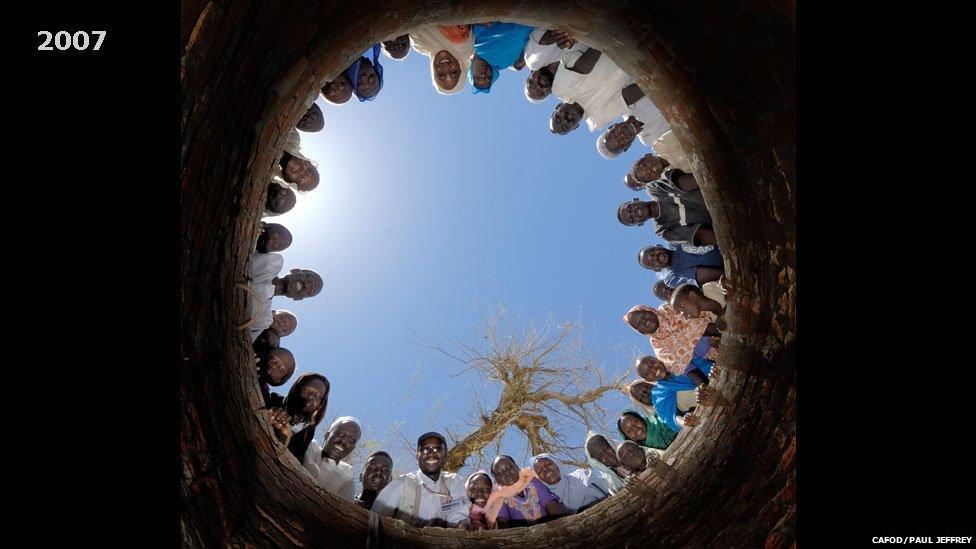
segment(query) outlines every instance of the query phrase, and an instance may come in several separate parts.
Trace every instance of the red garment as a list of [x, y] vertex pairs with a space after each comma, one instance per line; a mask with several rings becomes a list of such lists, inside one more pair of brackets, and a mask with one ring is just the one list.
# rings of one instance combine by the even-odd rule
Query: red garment
[[438, 28], [445, 38], [456, 44], [460, 44], [467, 40], [471, 31], [470, 25], [460, 25], [446, 26], [438, 25]]

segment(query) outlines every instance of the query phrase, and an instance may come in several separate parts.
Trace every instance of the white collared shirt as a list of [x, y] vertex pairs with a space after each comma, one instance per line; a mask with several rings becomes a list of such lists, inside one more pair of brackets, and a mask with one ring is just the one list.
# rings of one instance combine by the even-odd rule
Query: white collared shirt
[[[382, 516], [392, 517], [400, 506], [406, 482], [419, 482], [420, 505], [415, 511], [414, 523], [430, 521], [434, 519], [443, 519], [452, 527], [468, 521], [470, 505], [464, 486], [464, 478], [454, 473], [442, 472], [436, 482], [419, 470], [402, 475], [393, 480], [378, 494], [371, 510]], [[408, 517], [399, 517], [408, 522]]]
[[283, 267], [283, 256], [277, 253], [253, 253], [251, 264], [251, 288], [266, 301], [262, 303], [256, 302], [256, 298], [249, 301], [249, 314], [252, 319], [263, 304], [264, 308], [259, 317], [250, 326], [252, 344], [265, 329], [271, 326], [273, 319], [271, 300], [274, 296], [275, 288], [271, 281], [279, 275]]

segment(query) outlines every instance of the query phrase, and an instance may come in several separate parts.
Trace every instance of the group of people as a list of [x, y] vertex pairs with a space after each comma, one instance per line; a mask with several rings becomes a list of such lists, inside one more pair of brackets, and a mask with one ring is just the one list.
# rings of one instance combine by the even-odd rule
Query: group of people
[[[288, 382], [296, 368], [295, 357], [279, 343], [298, 327], [296, 314], [270, 306], [275, 295], [300, 300], [320, 293], [324, 279], [314, 271], [296, 268], [280, 277], [284, 262], [280, 253], [292, 244], [292, 234], [282, 225], [262, 220], [252, 256], [248, 321], [259, 382], [271, 424], [285, 446], [323, 488], [382, 516], [396, 517], [415, 525], [491, 529], [534, 524], [581, 511], [623, 489], [632, 478], [656, 464], [681, 429], [699, 424], [694, 409], [712, 398], [707, 386], [725, 322], [722, 318], [729, 287], [708, 211], [689, 162], [661, 115], [637, 84], [602, 52], [579, 42], [566, 32], [495, 22], [483, 24], [426, 27], [378, 43], [320, 90], [328, 104], [339, 105], [355, 97], [363, 102], [375, 99], [384, 86], [380, 52], [394, 60], [404, 59], [411, 49], [429, 57], [432, 82], [439, 94], [456, 94], [470, 83], [473, 93], [488, 93], [505, 68], [531, 71], [525, 82], [525, 97], [536, 103], [553, 93], [561, 100], [549, 119], [552, 133], [569, 134], [585, 120], [591, 133], [607, 127], [597, 140], [597, 149], [604, 158], [616, 158], [638, 139], [651, 149], [625, 173], [625, 186], [634, 191], [647, 190], [649, 202], [634, 198], [618, 207], [618, 221], [632, 227], [653, 221], [654, 233], [668, 244], [647, 246], [638, 252], [638, 264], [660, 275], [651, 292], [664, 302], [659, 308], [636, 304], [622, 319], [650, 342], [654, 354], [638, 357], [634, 365], [638, 377], [624, 388], [634, 405], [616, 417], [620, 440], [590, 431], [582, 444], [590, 467], [567, 470], [554, 455], [538, 454], [523, 468], [509, 455], [496, 456], [488, 471], [479, 470], [465, 476], [443, 470], [449, 443], [441, 433], [431, 431], [417, 438], [417, 470], [392, 479], [393, 457], [383, 450], [368, 454], [358, 475], [362, 489], [356, 494], [356, 473], [347, 460], [364, 434], [359, 420], [347, 415], [334, 420], [319, 443], [313, 437], [328, 405], [329, 379], [317, 373], [301, 373], [284, 397], [269, 390]], [[314, 190], [319, 182], [317, 165], [302, 154], [299, 132], [320, 132], [324, 126], [323, 111], [314, 103], [289, 133], [267, 195], [265, 214], [273, 217], [293, 208], [299, 195]]]

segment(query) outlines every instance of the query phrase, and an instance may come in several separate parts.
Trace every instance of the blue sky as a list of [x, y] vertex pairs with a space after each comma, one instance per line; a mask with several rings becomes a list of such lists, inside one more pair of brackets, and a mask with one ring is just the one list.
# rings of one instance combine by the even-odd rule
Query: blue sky
[[[333, 106], [318, 98], [327, 120], [323, 132], [302, 134], [303, 153], [319, 162], [321, 185], [300, 198], [294, 210], [273, 220], [290, 228], [295, 242], [284, 252], [286, 268], [313, 268], [325, 277], [325, 290], [318, 296], [298, 302], [276, 297], [273, 307], [293, 310], [299, 317], [298, 331], [281, 342], [297, 356], [297, 373], [314, 370], [327, 376], [332, 384], [327, 420], [318, 428], [317, 441], [335, 416], [354, 415], [364, 423], [364, 437], [395, 451], [396, 471], [416, 470], [416, 461], [403, 456], [389, 426], [399, 420], [409, 437], [459, 424], [455, 416], [469, 409], [473, 378], [451, 379], [461, 365], [436, 352], [415, 344], [418, 337], [428, 341], [473, 340], [483, 317], [504, 304], [510, 324], [517, 328], [551, 319], [583, 321], [588, 349], [611, 376], [625, 373], [636, 355], [650, 353], [649, 343], [622, 322], [620, 316], [636, 303], [659, 304], [650, 291], [656, 275], [635, 262], [639, 248], [659, 241], [649, 225], [626, 228], [615, 219], [618, 204], [639, 195], [624, 187], [623, 176], [634, 160], [649, 150], [638, 141], [616, 160], [602, 159], [585, 124], [565, 137], [549, 133], [547, 120], [558, 100], [552, 96], [539, 105], [528, 102], [522, 93], [527, 72], [502, 71], [490, 94], [439, 95], [432, 87], [427, 58], [412, 51], [402, 63], [383, 56], [385, 86], [374, 101]], [[527, 453], [521, 437], [508, 435], [502, 449], [519, 459]], [[616, 391], [602, 400], [612, 416], [627, 406], [627, 397]], [[618, 436], [611, 419], [604, 427], [605, 434]], [[434, 424], [428, 420], [430, 409], [438, 415]]]

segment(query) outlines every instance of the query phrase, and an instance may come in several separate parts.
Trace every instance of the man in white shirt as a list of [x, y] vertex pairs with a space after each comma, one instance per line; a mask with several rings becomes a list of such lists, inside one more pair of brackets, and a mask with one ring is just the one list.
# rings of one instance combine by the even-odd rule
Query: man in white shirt
[[312, 475], [320, 486], [344, 499], [351, 501], [355, 498], [355, 473], [353, 467], [342, 460], [348, 456], [353, 451], [361, 436], [361, 428], [358, 420], [350, 415], [335, 419], [326, 433], [321, 447], [313, 440], [306, 451], [304, 463], [306, 468]]
[[252, 342], [266, 329], [272, 325], [274, 318], [271, 302], [272, 297], [282, 295], [298, 300], [317, 295], [325, 284], [320, 275], [310, 270], [294, 269], [284, 277], [278, 277], [283, 267], [283, 256], [276, 253], [261, 254], [257, 253], [252, 255], [251, 272], [251, 288], [261, 299], [251, 299], [249, 313], [252, 322], [249, 328]]
[[470, 503], [467, 497], [464, 486], [464, 478], [456, 474], [441, 471], [448, 451], [445, 436], [435, 432], [428, 432], [418, 437], [417, 454], [419, 470], [399, 476], [383, 489], [376, 498], [372, 510], [381, 516], [394, 517], [417, 526], [434, 526], [468, 528]]

